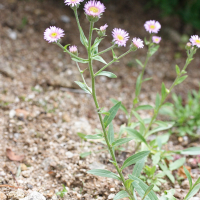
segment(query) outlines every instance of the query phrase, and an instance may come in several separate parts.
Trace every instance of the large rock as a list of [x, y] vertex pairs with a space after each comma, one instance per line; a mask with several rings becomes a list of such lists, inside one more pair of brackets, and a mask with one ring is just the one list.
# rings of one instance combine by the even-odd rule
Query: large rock
[[31, 193], [26, 197], [20, 200], [46, 200], [46, 198], [41, 194], [35, 191]]

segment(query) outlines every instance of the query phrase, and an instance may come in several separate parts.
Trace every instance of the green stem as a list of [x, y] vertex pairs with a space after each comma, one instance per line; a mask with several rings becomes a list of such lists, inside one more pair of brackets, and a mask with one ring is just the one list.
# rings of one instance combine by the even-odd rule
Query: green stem
[[100, 55], [104, 53], [110, 51], [108, 50], [112, 50], [115, 46], [115, 44], [110, 47], [96, 54], [95, 55], [95, 56]]
[[[105, 140], [110, 153], [113, 160], [115, 164], [115, 167], [122, 181], [124, 186], [125, 186], [126, 190], [129, 195], [131, 199], [131, 200], [135, 200], [131, 192], [127, 187], [126, 189], [125, 183], [125, 179], [120, 168], [119, 167], [116, 160], [114, 152], [111, 145], [110, 145], [106, 131], [106, 129], [104, 125], [102, 115], [99, 113], [98, 112], [99, 119], [102, 127]], [[92, 35], [94, 22], [90, 22], [90, 26], [89, 41], [88, 51], [89, 63], [89, 69], [92, 81], [92, 94], [93, 98], [96, 108], [96, 110], [99, 110], [100, 108], [97, 100], [95, 86], [95, 75], [93, 71], [92, 62], [91, 47]]]

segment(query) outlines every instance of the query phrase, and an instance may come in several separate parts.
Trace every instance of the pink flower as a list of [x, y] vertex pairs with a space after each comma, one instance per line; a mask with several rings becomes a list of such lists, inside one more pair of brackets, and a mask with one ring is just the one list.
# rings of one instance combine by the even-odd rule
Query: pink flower
[[143, 48], [144, 46], [143, 42], [140, 38], [136, 39], [138, 38], [133, 38], [132, 42], [134, 43], [132, 44], [138, 48]]
[[108, 25], [106, 23], [105, 25], [100, 27], [101, 32], [102, 31], [105, 31], [107, 29]]
[[87, 15], [94, 17], [99, 17], [100, 19], [100, 15], [104, 12], [106, 8], [105, 8], [104, 4], [103, 4], [99, 1], [92, 0], [88, 2], [87, 2], [84, 7], [84, 10]]
[[151, 21], [146, 21], [144, 25], [145, 28], [147, 32], [152, 33], [158, 33], [159, 29], [160, 31], [161, 26], [159, 22], [154, 20], [149, 20]]
[[161, 37], [155, 36], [153, 36], [152, 39], [153, 43], [159, 44], [161, 40]]
[[75, 46], [70, 46], [69, 49], [70, 52], [73, 53], [77, 53], [78, 49], [77, 50], [77, 46], [73, 45]]
[[128, 41], [129, 37], [129, 35], [125, 30], [116, 28], [114, 30], [113, 28], [112, 34], [114, 41], [114, 43], [118, 45], [119, 46], [126, 46], [126, 42]]
[[58, 28], [54, 26], [50, 26], [50, 28], [47, 28], [44, 33], [44, 39], [50, 43], [55, 42], [56, 42], [60, 39], [65, 35], [63, 30], [60, 28]]
[[197, 35], [193, 35], [192, 37], [191, 35], [190, 42], [191, 42], [193, 46], [198, 46], [196, 47], [200, 48], [200, 37]]
[[65, 0], [64, 3], [69, 6], [73, 6], [72, 7], [76, 6], [85, 0]]

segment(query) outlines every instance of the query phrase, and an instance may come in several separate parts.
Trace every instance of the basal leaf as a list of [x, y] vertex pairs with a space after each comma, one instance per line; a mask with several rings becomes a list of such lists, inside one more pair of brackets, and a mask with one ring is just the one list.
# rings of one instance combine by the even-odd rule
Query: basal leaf
[[106, 71], [103, 71], [99, 73], [98, 72], [97, 76], [106, 76], [110, 78], [117, 78], [117, 77], [114, 73]]
[[129, 197], [128, 193], [126, 191], [122, 190], [123, 191], [118, 192], [115, 196], [113, 200], [117, 200], [127, 197]]

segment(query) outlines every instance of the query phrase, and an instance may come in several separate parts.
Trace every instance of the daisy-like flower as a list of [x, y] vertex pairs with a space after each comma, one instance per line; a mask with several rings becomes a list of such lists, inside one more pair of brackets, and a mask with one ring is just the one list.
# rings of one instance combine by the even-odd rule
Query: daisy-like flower
[[70, 52], [73, 53], [77, 53], [78, 49], [77, 50], [77, 46], [73, 45], [75, 46], [70, 46], [69, 49]]
[[198, 46], [196, 47], [200, 48], [200, 37], [197, 35], [193, 35], [192, 37], [191, 35], [190, 41], [192, 44], [192, 46]]
[[86, 15], [94, 17], [96, 17], [100, 18], [100, 15], [105, 11], [105, 7], [104, 4], [103, 4], [99, 1], [98, 1], [93, 0], [89, 1], [85, 4], [84, 9], [84, 10], [86, 14]]
[[153, 43], [159, 44], [161, 40], [161, 37], [155, 36], [153, 36], [152, 39]]
[[80, 3], [84, 1], [85, 0], [65, 0], [64, 2], [66, 5], [74, 7], [74, 6], [78, 6]]
[[60, 39], [65, 35], [64, 32], [65, 31], [60, 28], [58, 28], [54, 26], [50, 26], [50, 28], [47, 28], [44, 33], [44, 39], [50, 43], [55, 42], [56, 42]]
[[116, 28], [114, 30], [113, 28], [112, 34], [114, 41], [114, 43], [118, 45], [119, 46], [126, 46], [126, 42], [128, 41], [129, 37], [129, 32], [128, 34], [125, 30]]
[[133, 38], [133, 40], [132, 41], [134, 46], [138, 48], [143, 48], [144, 46], [143, 41], [139, 38], [135, 38], [137, 37]]
[[146, 21], [144, 25], [145, 28], [147, 32], [152, 33], [158, 33], [159, 29], [160, 31], [161, 26], [159, 22], [154, 20], [149, 20], [151, 21]]
[[107, 29], [108, 25], [106, 23], [105, 25], [100, 27], [100, 31], [105, 31]]

